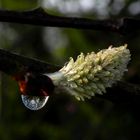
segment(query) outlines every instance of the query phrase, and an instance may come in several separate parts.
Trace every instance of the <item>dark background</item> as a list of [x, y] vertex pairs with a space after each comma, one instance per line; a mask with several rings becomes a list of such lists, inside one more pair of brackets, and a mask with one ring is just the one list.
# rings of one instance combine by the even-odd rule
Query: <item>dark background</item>
[[[0, 140], [13, 140], [18, 139], [23, 140], [27, 139], [50, 140], [94, 140], [92, 139], [101, 140], [124, 140], [139, 139], [140, 127], [140, 105], [138, 102], [116, 103], [94, 97], [90, 100], [86, 100], [85, 102], [79, 102], [73, 97], [66, 94], [52, 96], [48, 101], [45, 107], [38, 111], [29, 111], [22, 103], [19, 90], [16, 82], [14, 81], [8, 76], [1, 72], [0, 77]], [[62, 65], [69, 60], [70, 55], [75, 58], [81, 52], [87, 53], [93, 51], [97, 52], [101, 49], [106, 48], [110, 45], [119, 46], [127, 43], [132, 55], [132, 59], [128, 67], [129, 71], [125, 74], [124, 79], [132, 83], [140, 84], [140, 76], [139, 72], [140, 64], [140, 32], [129, 34], [124, 36], [117, 34], [108, 32], [70, 29], [62, 28], [56, 28], [36, 26], [5, 23], [0, 23], [0, 48], [21, 54], [26, 56], [35, 58], [58, 65]], [[84, 17], [95, 19], [104, 19], [109, 18], [114, 19], [122, 17], [134, 17], [139, 19], [140, 15], [140, 0], [82, 0], [16, 0], [0, 0], [0, 8], [11, 10], [26, 10], [33, 9], [39, 6], [46, 8], [49, 13], [57, 15]]]

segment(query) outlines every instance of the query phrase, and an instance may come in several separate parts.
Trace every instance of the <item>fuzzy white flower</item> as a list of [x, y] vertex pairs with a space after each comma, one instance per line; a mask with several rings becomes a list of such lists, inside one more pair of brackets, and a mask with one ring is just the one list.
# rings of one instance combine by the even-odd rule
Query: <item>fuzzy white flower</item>
[[79, 100], [83, 100], [86, 98], [90, 98], [96, 94], [102, 94], [106, 92], [106, 88], [111, 86], [122, 78], [124, 72], [127, 71], [127, 65], [130, 59], [130, 52], [127, 48], [127, 45], [122, 46], [118, 47], [113, 47], [111, 46], [107, 49], [102, 50], [97, 53], [93, 52], [89, 53], [85, 56], [82, 52], [77, 58], [75, 62], [72, 57], [70, 60], [64, 67], [54, 74], [47, 75], [50, 76], [54, 83], [57, 87], [61, 88], [72, 95], [73, 95]]

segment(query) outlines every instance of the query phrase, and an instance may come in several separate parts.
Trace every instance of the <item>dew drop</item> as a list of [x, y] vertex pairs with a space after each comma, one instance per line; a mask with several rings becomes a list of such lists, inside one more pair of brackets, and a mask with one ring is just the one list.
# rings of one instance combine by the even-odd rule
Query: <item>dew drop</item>
[[38, 110], [45, 106], [46, 103], [49, 97], [50, 96], [37, 96], [25, 95], [21, 95], [22, 101], [23, 103], [28, 109], [33, 110]]

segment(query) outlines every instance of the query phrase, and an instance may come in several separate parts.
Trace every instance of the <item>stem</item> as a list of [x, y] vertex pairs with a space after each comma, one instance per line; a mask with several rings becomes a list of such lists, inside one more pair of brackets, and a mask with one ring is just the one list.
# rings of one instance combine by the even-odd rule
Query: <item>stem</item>
[[139, 85], [137, 85], [121, 81], [117, 82], [113, 87], [107, 89], [107, 93], [106, 93], [102, 95], [97, 95], [97, 97], [98, 97], [109, 100], [113, 102], [122, 103], [132, 103], [139, 102], [140, 100], [140, 89]]
[[3, 22], [7, 22], [25, 24], [38, 25], [42, 26], [59, 27], [73, 28], [80, 29], [87, 29], [104, 31], [108, 31], [115, 32], [121, 34], [126, 34], [134, 32], [140, 29], [140, 21], [139, 19], [129, 18], [124, 18], [112, 20], [110, 19], [100, 20], [96, 20], [84, 18], [70, 17], [56, 16], [49, 14], [42, 8], [38, 8], [30, 11], [16, 11], [4, 10], [0, 10], [0, 21]]
[[[60, 67], [53, 65], [37, 60], [25, 57], [20, 55], [14, 54], [4, 50], [0, 49], [0, 70], [12, 76], [23, 71], [23, 69], [27, 70], [25, 69], [32, 71], [30, 72], [43, 73], [49, 73], [47, 74], [54, 80], [55, 80], [56, 77], [62, 76], [59, 72], [57, 73], [56, 71], [57, 71], [61, 68]], [[140, 89], [139, 85], [136, 85], [125, 82], [120, 81], [112, 87], [107, 89], [107, 93], [106, 93], [102, 95], [96, 95], [96, 97], [97, 97], [112, 101], [113, 102], [130, 102], [135, 101], [139, 102], [140, 100]], [[55, 74], [49, 74], [52, 72], [56, 72]]]
[[[94, 20], [85, 18], [69, 17], [56, 16], [48, 14], [48, 13], [41, 8], [37, 8], [37, 9], [30, 11], [16, 11], [0, 10], [0, 21], [3, 22], [7, 22], [25, 24], [38, 25], [42, 26], [59, 27], [73, 28], [80, 29], [87, 29], [105, 31], [109, 31], [121, 34], [128, 34], [136, 31], [140, 29], [140, 21], [139, 19], [129, 18], [124, 18], [113, 20], [109, 19], [103, 20]], [[60, 67], [56, 66], [37, 60], [11, 53], [0, 49], [0, 70], [10, 75], [13, 75], [27, 69], [28, 70], [38, 73], [49, 73], [54, 72], [60, 69]], [[113, 101], [122, 102], [136, 100], [140, 100], [140, 90], [139, 86], [123, 82], [119, 82], [111, 88], [107, 88], [107, 93], [103, 95], [97, 95], [97, 98], [98, 97]]]
[[23, 56], [17, 54], [11, 53], [7, 51], [0, 49], [0, 70], [12, 76], [21, 72], [29, 71], [37, 73], [47, 73], [54, 72], [60, 69], [60, 67], [58, 66], [52, 65], [48, 63], [34, 59]]

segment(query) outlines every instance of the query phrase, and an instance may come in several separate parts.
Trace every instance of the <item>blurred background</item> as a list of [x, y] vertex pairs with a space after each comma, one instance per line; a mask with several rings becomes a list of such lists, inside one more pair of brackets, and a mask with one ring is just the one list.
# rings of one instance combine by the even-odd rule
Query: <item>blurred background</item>
[[[19, 90], [16, 82], [14, 81], [8, 76], [1, 72], [0, 77], [0, 140], [13, 140], [17, 139], [24, 140], [26, 139], [51, 140], [106, 140], [110, 139], [117, 140], [125, 140], [138, 139], [140, 131], [139, 127], [140, 125], [140, 103], [120, 103], [112, 102], [94, 97], [90, 100], [86, 100], [85, 102], [79, 102], [72, 97], [66, 94], [52, 96], [48, 101], [45, 107], [38, 111], [29, 111], [22, 103]], [[62, 65], [69, 60], [70, 55], [75, 58], [81, 52], [86, 53], [92, 51], [98, 52], [101, 49], [106, 48], [110, 45], [119, 46], [127, 43], [132, 55], [132, 59], [129, 65], [129, 71], [125, 74], [124, 79], [131, 83], [140, 84], [140, 75], [139, 71], [140, 65], [140, 32], [123, 36], [114, 33], [98, 31], [69, 29], [63, 28], [56, 28], [17, 24], [5, 23], [0, 23], [0, 48], [30, 57], [35, 58], [58, 65]], [[92, 19], [105, 19], [109, 18], [113, 19], [123, 17], [134, 17], [139, 19], [140, 15], [140, 0], [0, 0], [0, 9], [17, 10], [30, 10], [41, 6], [47, 10], [50, 14], [67, 16], [91, 18]]]

